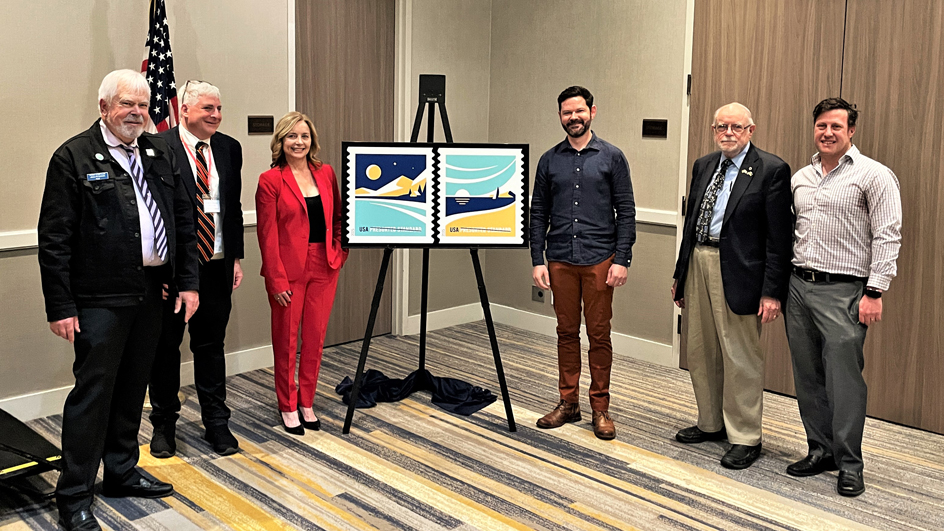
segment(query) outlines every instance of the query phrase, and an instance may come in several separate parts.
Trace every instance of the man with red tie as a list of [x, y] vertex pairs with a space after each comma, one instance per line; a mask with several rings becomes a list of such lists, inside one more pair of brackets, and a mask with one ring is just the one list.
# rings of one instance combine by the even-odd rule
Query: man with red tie
[[[238, 442], [229, 429], [230, 411], [226, 404], [224, 338], [232, 306], [232, 291], [240, 286], [243, 275], [239, 260], [244, 256], [243, 219], [240, 199], [242, 156], [240, 142], [217, 131], [222, 119], [220, 93], [217, 87], [203, 81], [187, 81], [182, 92], [181, 124], [160, 134], [174, 153], [183, 186], [192, 204], [197, 240], [194, 247], [198, 255], [202, 306], [189, 322], [190, 346], [193, 356], [195, 384], [205, 431], [204, 437], [218, 455], [229, 455], [238, 451]], [[167, 301], [163, 315], [163, 328], [150, 380], [151, 420], [154, 429], [149, 452], [157, 458], [172, 457], [176, 451], [175, 428], [181, 406], [178, 396], [180, 384], [180, 346], [186, 324], [173, 310], [173, 301]]]
[[174, 310], [185, 323], [199, 307], [196, 247], [191, 206], [177, 172], [173, 153], [162, 138], [144, 132], [151, 94], [145, 77], [132, 70], [117, 70], [105, 76], [99, 89], [100, 120], [59, 147], [49, 163], [38, 225], [38, 254], [47, 319], [52, 332], [73, 344], [75, 353], [73, 368], [76, 383], [65, 402], [62, 419], [62, 469], [55, 492], [60, 524], [67, 530], [101, 530], [91, 511], [93, 489], [100, 464], [104, 464], [102, 495], [109, 497], [164, 497], [173, 494], [173, 486], [144, 476], [138, 469], [138, 434], [148, 375], [161, 327], [162, 283], [177, 301]]

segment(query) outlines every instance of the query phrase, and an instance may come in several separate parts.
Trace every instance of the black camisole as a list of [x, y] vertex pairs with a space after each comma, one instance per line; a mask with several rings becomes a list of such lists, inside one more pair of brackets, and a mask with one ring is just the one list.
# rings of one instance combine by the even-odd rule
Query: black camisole
[[305, 197], [308, 213], [310, 230], [309, 243], [314, 243], [325, 242], [326, 232], [326, 227], [323, 206], [320, 195], [311, 197]]

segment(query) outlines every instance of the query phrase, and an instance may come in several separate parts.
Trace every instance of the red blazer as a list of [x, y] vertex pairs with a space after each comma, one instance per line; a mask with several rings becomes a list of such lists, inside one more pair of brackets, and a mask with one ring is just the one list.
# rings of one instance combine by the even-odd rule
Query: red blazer
[[[255, 196], [257, 219], [257, 234], [261, 250], [262, 264], [261, 274], [265, 280], [267, 293], [274, 294], [289, 290], [289, 282], [297, 280], [304, 272], [307, 258], [310, 227], [305, 199], [290, 168], [286, 166], [273, 168], [261, 174]], [[336, 177], [332, 167], [325, 163], [317, 170], [309, 162], [309, 166], [318, 187], [324, 209], [326, 232], [325, 238], [328, 264], [333, 269], [340, 269], [347, 257], [348, 251], [341, 249], [341, 229], [340, 194]]]

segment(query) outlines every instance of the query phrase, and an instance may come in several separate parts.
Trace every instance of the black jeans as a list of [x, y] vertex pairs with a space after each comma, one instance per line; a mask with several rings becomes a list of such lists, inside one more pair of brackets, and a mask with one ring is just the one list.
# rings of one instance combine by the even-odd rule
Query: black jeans
[[104, 462], [104, 482], [111, 484], [120, 484], [133, 480], [139, 456], [138, 435], [147, 380], [161, 328], [161, 278], [155, 268], [146, 268], [146, 292], [136, 306], [78, 308], [78, 319], [81, 332], [77, 332], [74, 343], [75, 357], [73, 368], [75, 384], [64, 405], [62, 427], [62, 469], [56, 489], [57, 504], [61, 513], [70, 514], [91, 507], [93, 488], [100, 462]]
[[[229, 258], [214, 260], [200, 266], [200, 303], [197, 311], [189, 320], [190, 343], [194, 364], [194, 378], [203, 421], [205, 427], [227, 425], [231, 410], [226, 406], [224, 338], [232, 307], [232, 291], [234, 260]], [[152, 407], [150, 419], [156, 430], [177, 421], [181, 407], [178, 395], [180, 384], [180, 348], [185, 328], [189, 325], [183, 321], [184, 311], [174, 314], [174, 300], [166, 300], [163, 309], [163, 328], [151, 374], [149, 395]]]

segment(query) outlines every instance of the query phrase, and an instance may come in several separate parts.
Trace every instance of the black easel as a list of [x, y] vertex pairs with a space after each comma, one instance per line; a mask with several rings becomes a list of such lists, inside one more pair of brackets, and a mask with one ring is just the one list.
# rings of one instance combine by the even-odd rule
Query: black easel
[[[435, 104], [439, 105], [444, 133], [447, 143], [454, 143], [445, 106], [445, 75], [420, 75], [420, 89], [419, 100], [410, 142], [417, 143], [423, 116], [427, 104], [429, 108], [427, 127], [427, 143], [434, 143], [434, 132]], [[372, 302], [370, 313], [345, 420], [342, 430], [343, 434], [349, 434], [356, 403], [360, 393], [368, 351], [389, 263], [394, 248], [389, 246], [384, 249], [383, 258]], [[497, 373], [509, 428], [513, 432], [517, 431], [514, 418], [488, 299], [477, 248], [470, 248], [470, 252]], [[429, 248], [423, 248], [423, 259], [419, 357], [418, 370], [425, 370], [428, 297]]]

